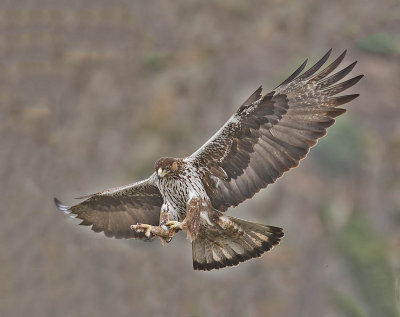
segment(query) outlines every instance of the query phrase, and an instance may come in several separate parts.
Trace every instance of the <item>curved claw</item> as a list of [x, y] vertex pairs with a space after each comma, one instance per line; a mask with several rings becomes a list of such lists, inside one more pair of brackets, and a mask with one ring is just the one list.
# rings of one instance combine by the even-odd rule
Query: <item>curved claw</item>
[[165, 227], [166, 225], [170, 230], [173, 229], [176, 231], [176, 230], [180, 230], [184, 229], [182, 227], [182, 222], [176, 221], [168, 221], [165, 223]]
[[141, 228], [142, 225], [143, 224], [138, 222], [136, 225], [130, 225], [130, 229], [132, 230], [136, 230], [135, 231]]
[[179, 222], [172, 222], [170, 223], [163, 223], [162, 226], [154, 226], [147, 224], [138, 223], [135, 225], [130, 225], [130, 229], [133, 230], [138, 233], [144, 233], [145, 237], [149, 240], [154, 237], [158, 237], [162, 239], [164, 242], [169, 243], [172, 239], [174, 235], [177, 231], [181, 230], [181, 223]]
[[152, 226], [147, 224], [137, 223], [136, 225], [132, 225], [129, 227], [133, 230], [138, 233], [145, 233], [145, 237], [146, 235], [147, 239], [150, 239], [151, 237], [151, 228]]

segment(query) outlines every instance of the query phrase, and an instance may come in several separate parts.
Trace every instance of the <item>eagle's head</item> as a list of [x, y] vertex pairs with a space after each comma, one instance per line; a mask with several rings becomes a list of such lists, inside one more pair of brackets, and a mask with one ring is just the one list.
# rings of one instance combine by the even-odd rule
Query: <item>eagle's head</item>
[[158, 176], [160, 178], [164, 177], [170, 174], [172, 174], [178, 171], [181, 163], [179, 159], [172, 158], [168, 157], [163, 157], [156, 161], [155, 165], [155, 169]]

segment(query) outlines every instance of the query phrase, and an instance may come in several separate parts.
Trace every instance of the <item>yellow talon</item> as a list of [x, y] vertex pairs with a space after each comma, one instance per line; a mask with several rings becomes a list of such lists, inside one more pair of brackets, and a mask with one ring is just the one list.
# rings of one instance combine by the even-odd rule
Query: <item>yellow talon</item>
[[151, 237], [151, 227], [153, 226], [146, 224], [142, 224], [138, 223], [137, 225], [131, 225], [130, 228], [138, 233], [140, 233], [144, 232], [146, 237], [149, 238]]
[[170, 229], [172, 229], [176, 231], [177, 230], [182, 230], [182, 223], [178, 221], [169, 221], [165, 223], [165, 227], [166, 226]]
[[182, 223], [178, 221], [167, 221], [165, 224], [166, 227], [168, 227], [168, 233], [169, 241], [172, 239], [176, 232], [182, 230]]

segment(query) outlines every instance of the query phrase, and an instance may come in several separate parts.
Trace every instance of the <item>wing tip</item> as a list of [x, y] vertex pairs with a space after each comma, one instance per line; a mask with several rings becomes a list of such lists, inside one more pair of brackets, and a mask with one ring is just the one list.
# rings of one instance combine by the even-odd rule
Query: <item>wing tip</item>
[[53, 198], [55, 204], [58, 209], [66, 214], [71, 214], [71, 210], [69, 209], [72, 207], [62, 204], [60, 200], [55, 197], [54, 196], [54, 200]]
[[322, 61], [323, 59], [325, 64], [326, 60], [328, 60], [332, 53], [333, 49], [332, 46], [323, 56], [321, 59]]
[[353, 83], [353, 85], [359, 82], [364, 76], [364, 74], [359, 74], [361, 75], [358, 75], [350, 79]]
[[338, 57], [336, 60], [340, 60], [340, 62], [343, 60], [347, 53], [347, 49], [345, 49]]
[[361, 95], [358, 93], [354, 94], [353, 94], [341, 96], [337, 96], [329, 98], [330, 100], [334, 102], [334, 106], [336, 107], [350, 102], [355, 99], [359, 97]]
[[290, 76], [274, 89], [274, 90], [278, 88], [279, 87], [286, 85], [296, 78], [296, 77], [300, 75], [306, 66], [308, 62], [308, 58], [306, 58], [304, 62], [293, 72]]
[[355, 61], [351, 63], [348, 67], [351, 69], [349, 70], [352, 70], [358, 62], [358, 60], [355, 60]]
[[354, 85], [360, 81], [365, 75], [363, 74], [361, 74], [353, 78], [354, 82], [354, 84], [352, 85]]

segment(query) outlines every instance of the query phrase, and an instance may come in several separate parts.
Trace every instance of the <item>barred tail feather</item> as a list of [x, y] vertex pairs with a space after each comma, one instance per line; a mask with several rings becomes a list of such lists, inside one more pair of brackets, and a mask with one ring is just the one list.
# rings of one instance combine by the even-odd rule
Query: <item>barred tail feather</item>
[[266, 225], [247, 221], [225, 215], [221, 215], [217, 224], [203, 231], [192, 241], [193, 263], [194, 270], [209, 270], [223, 268], [229, 266], [233, 266], [252, 258], [259, 257], [266, 252], [279, 243], [284, 234], [281, 228]]

